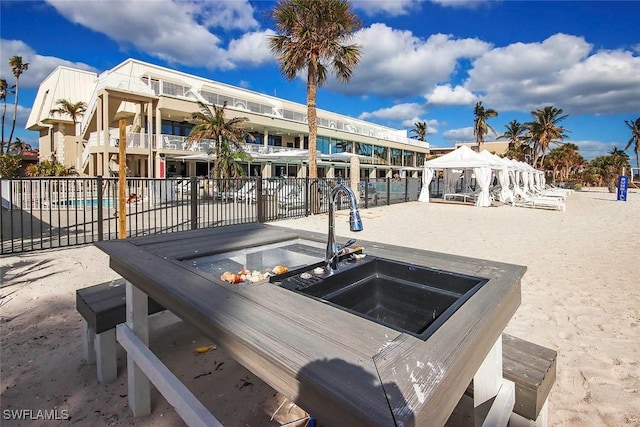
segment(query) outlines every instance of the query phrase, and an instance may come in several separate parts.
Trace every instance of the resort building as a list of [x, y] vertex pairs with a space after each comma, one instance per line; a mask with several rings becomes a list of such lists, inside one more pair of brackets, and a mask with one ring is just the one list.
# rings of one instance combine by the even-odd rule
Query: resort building
[[[204, 176], [208, 174], [212, 157], [209, 153], [215, 141], [186, 141], [192, 127], [191, 114], [199, 110], [199, 102], [222, 106], [226, 101], [225, 118], [244, 117], [249, 119], [242, 124], [253, 137], [246, 140], [244, 147], [252, 158], [243, 165], [247, 176], [271, 176], [308, 177], [308, 129], [305, 105], [184, 73], [133, 59], [128, 59], [115, 67], [100, 74], [66, 67], [58, 67], [41, 83], [26, 128], [39, 132], [40, 160], [54, 160], [75, 168], [81, 175], [110, 176], [118, 173], [119, 123], [122, 118], [126, 121], [126, 155], [127, 175], [145, 177]], [[318, 177], [350, 177], [350, 164], [354, 155], [359, 161], [359, 173], [361, 177], [419, 176], [429, 149], [429, 143], [407, 137], [407, 131], [387, 127], [318, 109]], [[68, 115], [51, 113], [61, 99], [74, 103], [84, 101], [88, 110], [76, 122]]]

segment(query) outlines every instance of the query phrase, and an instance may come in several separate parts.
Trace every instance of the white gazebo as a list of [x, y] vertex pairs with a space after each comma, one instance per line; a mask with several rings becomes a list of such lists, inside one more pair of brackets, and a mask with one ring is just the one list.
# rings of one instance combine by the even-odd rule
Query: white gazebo
[[467, 170], [472, 171], [475, 176], [478, 188], [475, 194], [475, 206], [482, 207], [491, 206], [491, 201], [489, 191], [489, 187], [491, 183], [491, 164], [467, 146], [460, 146], [459, 148], [445, 155], [425, 162], [423, 176], [423, 185], [419, 200], [425, 202], [429, 201], [428, 187], [433, 177], [434, 170], [444, 170], [444, 176], [445, 194], [455, 192], [455, 184], [462, 174]]

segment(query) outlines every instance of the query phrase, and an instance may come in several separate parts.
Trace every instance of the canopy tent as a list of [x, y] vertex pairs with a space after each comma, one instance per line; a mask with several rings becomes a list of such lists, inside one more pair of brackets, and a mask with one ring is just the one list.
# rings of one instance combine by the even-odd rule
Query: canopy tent
[[[459, 148], [445, 155], [425, 162], [423, 177], [429, 178], [433, 176], [433, 170], [443, 170], [445, 173], [445, 189], [447, 186], [447, 181], [450, 183], [455, 181], [462, 174], [461, 170], [465, 170], [472, 169], [475, 175], [478, 188], [475, 205], [481, 207], [492, 205], [489, 193], [489, 187], [491, 180], [491, 166], [489, 162], [481, 157], [475, 152], [467, 146], [460, 146]], [[428, 201], [428, 197], [424, 197], [421, 191], [420, 201]], [[430, 180], [424, 184], [425, 178], [423, 182], [423, 187], [428, 187]]]
[[507, 159], [503, 159], [496, 155], [491, 153], [486, 150], [484, 150], [478, 154], [490, 163], [491, 167], [495, 172], [500, 186], [499, 200], [503, 203], [508, 203], [513, 201], [513, 193], [510, 188], [509, 183], [509, 169], [513, 168], [512, 164]]

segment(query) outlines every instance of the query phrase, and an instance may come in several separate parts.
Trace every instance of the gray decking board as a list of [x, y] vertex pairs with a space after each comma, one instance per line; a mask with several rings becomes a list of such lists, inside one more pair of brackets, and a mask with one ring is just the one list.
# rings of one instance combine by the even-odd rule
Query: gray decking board
[[528, 419], [536, 420], [556, 379], [556, 368], [557, 352], [553, 350], [520, 339], [503, 333], [503, 371], [504, 377], [516, 383], [516, 401], [520, 403], [514, 408], [515, 412]]
[[[316, 240], [323, 235], [263, 225], [246, 227], [236, 226], [232, 230], [213, 229], [121, 241], [101, 242], [96, 245], [110, 255], [112, 268], [157, 301], [229, 350], [240, 362], [272, 386], [295, 401], [326, 425], [386, 425], [401, 424], [429, 425], [438, 420], [446, 421], [486, 354], [498, 337], [520, 303], [519, 281], [525, 271], [523, 267], [369, 242], [358, 241], [366, 253], [457, 273], [482, 276], [491, 279], [433, 335], [425, 342], [269, 284], [241, 286], [227, 284], [198, 273], [171, 259], [193, 251], [192, 243], [229, 247], [243, 247], [287, 234]], [[413, 378], [406, 365], [415, 366]]]

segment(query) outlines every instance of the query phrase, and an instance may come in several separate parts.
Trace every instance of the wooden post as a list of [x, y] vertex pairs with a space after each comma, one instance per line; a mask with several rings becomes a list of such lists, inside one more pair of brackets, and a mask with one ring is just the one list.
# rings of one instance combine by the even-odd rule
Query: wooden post
[[126, 143], [127, 145], [126, 136], [126, 119], [119, 119], [119, 160], [118, 187], [119, 191], [118, 198], [118, 239], [126, 239], [126, 202], [127, 198], [126, 193]]

